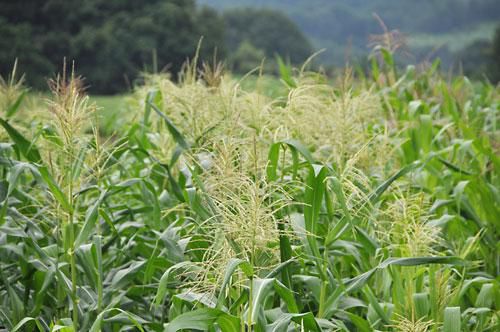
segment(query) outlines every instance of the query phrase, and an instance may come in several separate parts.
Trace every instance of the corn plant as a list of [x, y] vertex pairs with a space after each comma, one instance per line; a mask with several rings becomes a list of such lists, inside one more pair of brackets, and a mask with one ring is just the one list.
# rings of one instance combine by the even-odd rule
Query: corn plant
[[98, 129], [100, 111], [87, 97], [80, 79], [73, 73], [64, 73], [50, 83], [53, 93], [43, 109], [30, 113], [23, 103], [23, 82], [14, 79], [0, 80], [1, 121], [0, 168], [0, 331], [321, 331], [494, 331], [499, 329], [499, 259], [500, 182], [499, 175], [499, 88], [458, 77], [448, 82], [439, 75], [438, 62], [426, 69], [396, 68], [391, 49], [379, 45], [370, 74], [358, 79], [349, 69], [335, 82], [307, 68], [294, 69], [279, 60], [283, 86], [272, 97], [260, 88], [258, 75], [255, 89], [242, 88], [246, 83], [234, 79], [216, 63], [198, 66], [196, 58], [185, 66], [177, 83], [164, 74], [145, 75], [145, 83], [135, 89], [121, 123], [113, 135], [106, 136]]

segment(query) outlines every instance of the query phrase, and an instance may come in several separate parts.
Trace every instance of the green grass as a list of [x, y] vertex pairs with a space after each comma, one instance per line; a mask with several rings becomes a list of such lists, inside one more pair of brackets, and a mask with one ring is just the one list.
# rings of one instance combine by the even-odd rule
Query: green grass
[[[243, 83], [229, 77], [204, 80], [193, 66], [187, 68], [180, 83], [159, 75], [150, 77], [129, 96], [84, 98], [76, 81], [58, 83], [48, 103], [26, 102], [21, 85], [0, 83], [1, 105], [0, 127], [0, 330], [13, 331], [375, 331], [497, 331], [499, 327], [499, 243], [500, 235], [499, 119], [500, 101], [498, 88], [459, 77], [447, 82], [434, 67], [424, 72], [397, 72], [391, 54], [383, 49], [383, 63], [373, 62], [371, 75], [355, 82], [348, 73], [333, 83], [318, 73], [296, 71], [281, 64], [282, 82], [265, 77], [259, 84], [254, 77]], [[92, 116], [95, 101], [100, 117]]]
[[103, 117], [110, 118], [114, 118], [123, 111], [123, 109], [126, 105], [124, 100], [125, 96], [121, 95], [106, 96], [96, 95], [91, 95], [91, 101], [95, 102], [102, 112]]
[[[99, 129], [103, 135], [108, 136], [121, 129], [128, 115], [128, 108], [127, 95], [114, 95], [110, 96], [104, 95], [92, 95], [90, 98], [90, 103], [96, 105], [97, 109], [96, 116], [97, 114]], [[37, 92], [30, 92], [24, 101], [25, 110], [26, 109], [36, 113], [43, 112], [48, 113], [48, 102], [51, 98], [50, 94]]]
[[234, 78], [235, 80], [239, 81], [242, 90], [249, 92], [255, 91], [261, 94], [269, 97], [274, 98], [281, 96], [284, 92], [284, 85], [280, 81], [278, 77], [271, 75], [264, 75], [260, 76], [254, 75], [247, 76], [235, 75]]
[[114, 130], [119, 130], [124, 121], [127, 116], [128, 107], [125, 95], [118, 95], [108, 96], [92, 95], [90, 100], [96, 104], [98, 108], [99, 122], [100, 120], [99, 126], [105, 135], [110, 135]]

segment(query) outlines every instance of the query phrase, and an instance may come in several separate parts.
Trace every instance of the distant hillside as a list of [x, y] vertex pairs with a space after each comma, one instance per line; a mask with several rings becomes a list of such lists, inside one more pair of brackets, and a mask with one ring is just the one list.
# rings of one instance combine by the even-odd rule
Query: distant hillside
[[439, 54], [445, 58], [458, 49], [478, 38], [491, 39], [495, 27], [500, 21], [500, 0], [494, 0], [331, 0], [199, 0], [198, 2], [221, 10], [237, 7], [268, 7], [284, 12], [292, 18], [311, 40], [316, 48], [328, 48], [327, 52], [322, 56], [325, 62], [342, 62], [346, 53], [355, 56], [367, 53], [368, 35], [382, 33], [380, 25], [373, 17], [373, 13], [377, 13], [390, 29], [398, 29], [407, 36], [411, 52], [417, 55], [428, 53], [439, 47]]

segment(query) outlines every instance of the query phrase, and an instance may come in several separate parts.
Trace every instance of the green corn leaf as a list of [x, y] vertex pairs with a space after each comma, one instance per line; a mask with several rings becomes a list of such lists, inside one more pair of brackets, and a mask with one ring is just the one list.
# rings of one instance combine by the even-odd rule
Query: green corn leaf
[[421, 166], [423, 165], [423, 163], [419, 161], [415, 161], [415, 162], [405, 166], [398, 171], [394, 174], [388, 179], [377, 187], [373, 193], [369, 196], [370, 201], [373, 203], [377, 202], [385, 191], [387, 190], [392, 183], [401, 177]]
[[379, 82], [380, 74], [380, 70], [378, 62], [376, 57], [374, 55], [371, 59], [370, 64], [371, 62], [371, 71], [373, 79], [375, 82]]
[[109, 308], [100, 313], [99, 314], [88, 332], [100, 332], [106, 315], [110, 313], [117, 312], [127, 318], [132, 325], [136, 327], [139, 331], [144, 332], [142, 325], [148, 322], [146, 321], [136, 315], [118, 308]]
[[430, 306], [429, 295], [428, 293], [417, 293], [413, 294], [413, 302], [414, 302], [416, 318], [419, 319], [423, 318], [427, 316], [430, 310]]
[[157, 292], [153, 302], [156, 306], [158, 306], [162, 303], [164, 299], [168, 289], [168, 285], [170, 274], [174, 271], [181, 269], [187, 268], [188, 267], [192, 268], [193, 266], [192, 262], [187, 261], [183, 261], [183, 262], [178, 263], [168, 268], [163, 274], [161, 278], [159, 283]]
[[288, 332], [292, 322], [298, 325], [295, 327], [300, 327], [301, 331], [314, 332], [321, 332], [322, 330], [311, 313], [297, 313], [293, 314], [287, 313], [281, 313], [278, 319], [271, 324], [266, 326], [266, 331], [273, 332]]
[[74, 209], [70, 204], [66, 195], [62, 191], [45, 166], [43, 166], [38, 168], [42, 178], [48, 187], [50, 191], [56, 200], [63, 208], [66, 212], [70, 212]]
[[495, 295], [494, 286], [492, 283], [486, 283], [488, 284], [483, 284], [479, 293], [476, 299], [475, 306], [477, 308], [481, 307], [485, 308], [489, 308], [492, 306], [494, 299]]
[[[376, 314], [385, 324], [389, 324], [391, 322], [390, 317], [390, 313], [386, 312], [387, 306], [383, 307], [378, 301], [370, 287], [366, 286], [363, 289], [364, 294], [367, 296], [370, 304], [370, 306]], [[371, 321], [374, 321], [374, 318], [372, 318]]]
[[229, 283], [231, 277], [234, 273], [238, 267], [243, 271], [248, 278], [253, 277], [253, 269], [251, 265], [246, 261], [239, 259], [233, 258], [229, 260], [229, 261], [226, 267], [226, 271], [225, 272], [223, 281], [220, 287], [220, 291], [219, 296], [217, 302], [217, 307], [220, 308], [223, 306], [224, 296], [225, 290]]
[[259, 322], [260, 317], [261, 317], [260, 313], [263, 307], [265, 301], [268, 296], [270, 296], [273, 290], [279, 295], [286, 305], [290, 313], [298, 313], [298, 307], [294, 298], [293, 293], [280, 282], [273, 278], [266, 278], [264, 279], [256, 278], [251, 280], [252, 284], [252, 310], [251, 315], [252, 321], [247, 323], [250, 325], [265, 323], [266, 322]]
[[475, 277], [475, 278], [467, 280], [463, 283], [456, 297], [453, 302], [454, 303], [458, 303], [458, 301], [464, 297], [469, 289], [470, 288], [474, 285], [477, 284], [482, 284], [491, 282], [492, 280], [491, 278], [481, 277]]
[[280, 77], [285, 84], [290, 88], [295, 88], [298, 86], [297, 85], [294, 80], [292, 75], [292, 71], [291, 67], [287, 65], [279, 55], [276, 55], [276, 60], [278, 64], [279, 67]]
[[274, 181], [278, 178], [277, 174], [279, 158], [280, 154], [280, 149], [285, 147], [290, 148], [291, 154], [292, 152], [293, 170], [292, 168], [294, 178], [296, 177], [298, 172], [299, 166], [299, 154], [310, 164], [314, 164], [314, 160], [309, 150], [299, 142], [295, 140], [290, 139], [277, 142], [271, 145], [268, 156], [268, 162], [266, 171], [267, 173], [268, 180]]
[[241, 322], [239, 318], [222, 311], [223, 310], [208, 308], [197, 309], [197, 310], [184, 313], [178, 316], [171, 322], [166, 325], [164, 332], [176, 332], [185, 329], [208, 331], [216, 324], [218, 325], [222, 332], [230, 332], [239, 331], [241, 328]]
[[388, 49], [384, 48], [380, 48], [385, 64], [387, 65], [389, 69], [394, 70], [395, 70], [395, 68], [394, 59], [392, 54]]
[[341, 184], [337, 177], [333, 176], [329, 178], [332, 184], [332, 188], [336, 198], [341, 208], [343, 213], [343, 217], [331, 228], [329, 230], [325, 240], [325, 245], [327, 246], [334, 242], [338, 239], [348, 230], [353, 226], [353, 220], [349, 209], [347, 206], [347, 201]]
[[258, 324], [258, 320], [260, 316], [260, 311], [263, 310], [263, 305], [266, 298], [270, 295], [274, 285], [274, 279], [260, 279], [258, 278], [251, 281], [253, 283], [252, 288], [251, 321], [247, 322], [249, 326], [253, 326], [254, 324]]
[[289, 313], [299, 313], [299, 309], [296, 302], [293, 294], [292, 291], [282, 284], [279, 280], [275, 279], [274, 286], [274, 288], [276, 292], [282, 299], [286, 305]]
[[14, 142], [16, 147], [21, 154], [29, 161], [33, 163], [41, 163], [41, 156], [37, 148], [20, 133], [7, 122], [0, 118], [0, 125], [2, 125], [9, 135]]
[[27, 91], [23, 91], [18, 97], [15, 101], [15, 102], [8, 106], [6, 113], [7, 118], [9, 118], [13, 116], [20, 108], [20, 106], [27, 93]]
[[81, 264], [80, 265], [83, 269], [90, 283], [93, 288], [97, 288], [97, 282], [98, 274], [97, 276], [98, 271], [96, 259], [96, 248], [91, 244], [87, 244], [77, 247], [75, 252]]
[[77, 248], [85, 242], [90, 236], [95, 229], [95, 225], [97, 221], [99, 213], [98, 213], [100, 205], [106, 196], [107, 192], [103, 192], [100, 196], [95, 202], [86, 212], [84, 224], [77, 236], [75, 243], [75, 247]]
[[38, 318], [29, 317], [25, 317], [10, 331], [12, 332], [21, 331], [21, 328], [25, 327], [26, 324], [30, 322], [34, 322], [38, 330], [39, 331], [44, 332], [45, 330]]
[[373, 330], [367, 320], [355, 314], [348, 312], [344, 312], [352, 323], [356, 326], [358, 332], [359, 331], [365, 332], [369, 332], [373, 331]]
[[446, 307], [444, 311], [443, 328], [443, 332], [460, 332], [461, 330], [461, 314], [460, 307]]
[[134, 278], [136, 273], [142, 268], [146, 261], [132, 261], [128, 267], [118, 270], [114, 275], [111, 281], [110, 285], [111, 289], [119, 289], [123, 287], [129, 280]]
[[403, 258], [391, 258], [387, 259], [376, 267], [358, 276], [353, 278], [347, 282], [347, 292], [352, 291], [361, 288], [377, 270], [385, 268], [392, 265], [401, 266], [414, 266], [430, 264], [440, 264], [461, 265], [465, 265], [465, 262], [461, 259], [457, 257], [451, 256], [446, 257], [425, 257]]
[[318, 272], [322, 275], [322, 279], [326, 280], [324, 273], [320, 268], [319, 263], [322, 259], [318, 246], [316, 236], [319, 236], [318, 231], [319, 216], [322, 205], [325, 190], [326, 186], [325, 182], [326, 178], [329, 173], [329, 169], [323, 166], [313, 164], [310, 168], [309, 175], [306, 184], [305, 196], [304, 203], [307, 204], [304, 208], [304, 217], [307, 241], [313, 254], [318, 262]]
[[189, 149], [190, 146], [187, 141], [181, 133], [180, 131], [168, 117], [162, 112], [158, 109], [158, 107], [149, 101], [148, 102], [148, 103], [151, 107], [165, 122], [170, 133], [176, 142], [184, 149]]

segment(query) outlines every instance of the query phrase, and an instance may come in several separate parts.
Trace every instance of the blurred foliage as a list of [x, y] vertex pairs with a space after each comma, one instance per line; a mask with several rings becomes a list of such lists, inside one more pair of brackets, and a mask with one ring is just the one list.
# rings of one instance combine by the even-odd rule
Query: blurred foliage
[[[2, 0], [0, 4], [0, 74], [7, 74], [16, 58], [19, 59], [20, 71], [27, 74], [27, 83], [36, 89], [45, 89], [47, 79], [60, 68], [65, 58], [70, 61], [75, 59], [77, 70], [92, 84], [88, 87], [92, 93], [115, 93], [129, 89], [136, 84], [142, 71], [150, 72], [165, 71], [178, 74], [184, 61], [195, 53], [199, 40], [203, 37], [200, 58], [211, 58], [215, 53], [218, 59], [228, 57], [233, 69], [242, 73], [259, 65], [263, 57], [274, 58], [275, 54], [279, 54], [293, 63], [304, 61], [313, 51], [310, 43], [295, 24], [285, 15], [273, 10], [239, 10], [229, 11], [223, 15], [208, 7], [196, 7], [196, 0], [156, 0], [138, 1], [74, 0], [70, 1], [52, 0], [45, 1], [27, 0], [13, 2]], [[227, 49], [233, 54], [228, 56]]]
[[236, 51], [233, 55], [231, 61], [233, 69], [238, 72], [246, 72], [250, 71], [259, 66], [262, 60], [265, 56], [264, 51], [255, 47], [252, 43], [247, 40], [242, 41]]
[[[433, 1], [410, 2], [405, 0], [394, 6], [387, 1], [368, 2], [364, 0], [328, 2], [320, 1], [259, 1], [185, 0], [147, 0], [139, 2], [130, 0], [46, 0], [22, 0], [16, 1], [0, 0], [0, 74], [7, 75], [17, 57], [19, 73], [26, 73], [26, 83], [37, 90], [46, 89], [46, 80], [60, 69], [65, 58], [69, 62], [76, 59], [76, 69], [86, 80], [91, 93], [110, 94], [129, 90], [142, 80], [141, 72], [179, 72], [184, 61], [194, 54], [199, 40], [203, 36], [200, 52], [201, 59], [227, 59], [227, 67], [240, 75], [258, 67], [265, 57], [265, 72], [278, 73], [274, 57], [278, 54], [294, 66], [302, 62], [313, 53], [312, 41], [317, 46], [328, 40], [329, 51], [321, 54], [317, 59], [328, 68], [339, 58], [367, 69], [366, 46], [368, 34], [381, 30], [371, 13], [378, 12], [390, 28], [396, 27], [421, 37], [417, 48], [411, 50], [409, 58], [395, 53], [396, 63], [402, 68], [409, 63], [429, 60], [435, 57], [441, 58], [445, 71], [447, 65], [458, 64], [453, 69], [459, 68], [470, 77], [498, 82], [500, 77], [498, 34], [495, 43], [485, 39], [471, 43], [474, 37], [460, 38], [458, 44], [467, 45], [460, 51], [443, 42], [436, 48], [437, 41], [465, 35], [464, 29], [474, 30], [476, 26], [499, 18], [498, 1], [484, 0], [473, 2], [465, 0], [448, 7], [449, 0], [437, 4]], [[403, 19], [413, 12], [427, 13], [417, 19]], [[220, 13], [209, 7], [200, 7], [196, 4], [207, 4], [226, 11]], [[253, 8], [233, 8], [239, 5], [247, 5]], [[414, 42], [410, 37], [406, 43], [411, 47]], [[436, 37], [434, 42], [428, 38], [429, 34]], [[444, 15], [442, 10], [450, 10], [449, 15]]]
[[495, 36], [493, 42], [492, 52], [493, 58], [492, 68], [494, 72], [493, 80], [499, 83], [500, 79], [500, 25], [496, 30]]
[[495, 35], [492, 41], [486, 40], [478, 40], [466, 46], [463, 50], [458, 53], [457, 57], [464, 74], [475, 79], [486, 79], [494, 83], [498, 83], [500, 80], [500, 24], [496, 30]]
[[[493, 23], [500, 20], [500, 2], [496, 0], [422, 0], [418, 1], [410, 0], [335, 0], [231, 0], [199, 0], [199, 3], [209, 5], [221, 10], [226, 10], [237, 7], [267, 8], [277, 10], [289, 16], [313, 43], [317, 48], [328, 48], [320, 57], [326, 63], [345, 64], [345, 54], [348, 53], [355, 58], [367, 54], [366, 42], [370, 34], [380, 33], [380, 26], [373, 17], [373, 13], [378, 13], [390, 29], [399, 29], [410, 36], [421, 34], [436, 36], [451, 36], [445, 40], [447, 44], [487, 23]], [[429, 43], [425, 45], [431, 52], [433, 48], [444, 46], [428, 38]], [[414, 51], [418, 53], [423, 45], [418, 45]], [[464, 42], [470, 43], [473, 38]], [[406, 62], [413, 63], [414, 59]], [[450, 57], [450, 63], [454, 57]], [[425, 52], [424, 57], [429, 54]]]
[[[301, 31], [290, 18], [278, 11], [263, 9], [241, 8], [226, 11], [223, 15], [226, 25], [227, 33], [226, 31], [228, 49], [233, 52], [249, 52], [248, 57], [256, 55], [255, 49], [261, 50], [267, 58], [273, 58], [277, 53], [287, 58], [293, 63], [297, 64], [306, 60], [312, 53], [312, 47], [310, 43]], [[252, 44], [254, 50], [251, 50], [248, 43]], [[259, 56], [258, 63], [263, 59]]]
[[142, 69], [152, 70], [166, 67], [172, 72], [177, 73], [185, 60], [194, 53], [199, 38], [204, 35], [204, 40], [200, 55], [212, 55], [217, 46], [219, 55], [224, 55], [224, 28], [222, 18], [215, 11], [208, 8], [197, 8], [194, 0], [153, 0], [141, 1], [75, 0], [71, 1], [53, 0], [43, 1], [32, 0], [0, 1], [0, 10], [0, 73], [8, 73], [15, 59], [19, 58], [20, 70], [27, 73], [28, 84], [38, 89], [46, 87], [45, 79], [61, 67], [64, 57], [77, 60], [77, 70], [93, 84], [89, 87], [92, 92], [113, 93], [129, 88]]

